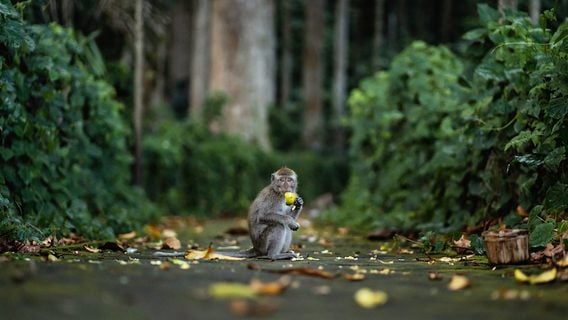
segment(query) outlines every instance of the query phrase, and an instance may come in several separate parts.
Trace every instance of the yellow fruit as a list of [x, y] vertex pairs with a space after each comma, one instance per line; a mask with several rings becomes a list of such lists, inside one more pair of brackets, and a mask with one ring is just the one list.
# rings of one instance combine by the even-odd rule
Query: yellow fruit
[[295, 203], [297, 196], [297, 194], [292, 192], [287, 192], [284, 194], [285, 198], [286, 205], [291, 205]]

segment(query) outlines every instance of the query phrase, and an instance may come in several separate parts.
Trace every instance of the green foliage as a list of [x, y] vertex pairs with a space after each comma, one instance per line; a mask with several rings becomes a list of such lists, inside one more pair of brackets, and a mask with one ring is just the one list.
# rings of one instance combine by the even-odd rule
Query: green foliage
[[[459, 117], [461, 111], [460, 96], [464, 90], [458, 85], [458, 78], [463, 68], [461, 63], [446, 47], [431, 47], [422, 42], [415, 42], [394, 59], [389, 71], [381, 72], [362, 82], [360, 88], [353, 91], [349, 100], [351, 111], [349, 125], [352, 131], [351, 146], [352, 167], [349, 186], [343, 197], [343, 210], [354, 224], [379, 227], [395, 226], [405, 229], [415, 228], [424, 223], [442, 225], [448, 219], [467, 219], [468, 212], [461, 202], [463, 193], [462, 180], [467, 171], [465, 164], [467, 156], [466, 141], [459, 139], [461, 123]], [[334, 213], [341, 219], [342, 213]]]
[[244, 212], [256, 194], [269, 180], [270, 173], [274, 171], [270, 158], [254, 147], [237, 138], [224, 135], [213, 135], [201, 124], [189, 120], [185, 122], [173, 122], [162, 125], [159, 131], [147, 137], [144, 142], [145, 158], [145, 185], [149, 196], [172, 214], [190, 213], [205, 216], [217, 216], [221, 214]]
[[568, 92], [568, 22], [563, 22], [554, 33], [547, 29], [533, 26], [526, 15], [513, 12], [504, 17], [497, 11], [485, 5], [479, 5], [479, 13], [483, 26], [464, 35], [468, 50], [466, 59], [459, 59], [442, 47], [431, 47], [419, 42], [413, 44], [396, 57], [389, 69], [361, 82], [360, 87], [352, 92], [349, 103], [351, 109], [350, 126], [353, 132], [351, 143], [352, 175], [340, 210], [331, 214], [336, 221], [348, 221], [359, 227], [366, 226], [429, 230], [455, 230], [482, 220], [508, 215], [519, 205], [529, 209], [539, 208], [533, 224], [539, 224], [551, 217], [557, 221], [564, 219], [568, 201], [568, 163], [567, 159], [568, 129], [566, 101]]
[[120, 116], [122, 105], [115, 101], [113, 88], [102, 80], [104, 65], [92, 41], [56, 25], [42, 26], [30, 26], [24, 23], [11, 5], [2, 1], [0, 7], [0, 147], [0, 236], [17, 240], [42, 237], [49, 233], [64, 234], [73, 231], [88, 237], [103, 238], [138, 227], [149, 218], [141, 191], [130, 186], [129, 166], [132, 161], [126, 146], [126, 138], [129, 132]]
[[203, 216], [218, 216], [224, 214], [237, 214], [242, 216], [259, 191], [269, 183], [271, 173], [281, 166], [287, 166], [294, 169], [299, 175], [299, 190], [302, 197], [308, 201], [325, 192], [339, 193], [347, 176], [346, 162], [334, 157], [317, 155], [312, 153], [266, 153], [238, 138], [222, 134], [214, 135], [203, 125], [190, 119], [183, 122], [164, 122], [158, 131], [147, 136], [144, 141], [145, 159], [145, 186], [148, 196], [164, 208], [170, 214], [193, 214]]

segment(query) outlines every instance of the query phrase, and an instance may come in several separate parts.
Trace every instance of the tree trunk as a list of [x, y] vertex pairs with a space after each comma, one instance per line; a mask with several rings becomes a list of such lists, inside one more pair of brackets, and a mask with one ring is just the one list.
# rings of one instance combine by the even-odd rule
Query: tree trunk
[[143, 114], [143, 102], [144, 90], [143, 83], [144, 61], [144, 28], [143, 14], [144, 0], [137, 0], [135, 6], [135, 18], [134, 41], [135, 59], [134, 82], [134, 110], [133, 117], [135, 137], [134, 145], [135, 151], [135, 163], [134, 180], [135, 184], [140, 185], [142, 184], [142, 136]]
[[265, 150], [270, 150], [270, 144], [268, 134], [268, 107], [275, 102], [275, 45], [274, 16], [274, 0], [236, 0], [232, 1], [214, 0], [212, 4], [212, 21], [210, 91], [223, 91], [228, 94], [229, 101], [222, 111], [221, 125], [225, 132], [242, 136], [245, 140], [257, 144]]
[[191, 58], [191, 68], [189, 88], [190, 106], [189, 106], [191, 115], [200, 119], [202, 106], [208, 89], [209, 73], [210, 37], [210, 20], [211, 16], [210, 11], [210, 0], [197, 0], [195, 4], [194, 22], [193, 29], [193, 46]]
[[498, 8], [500, 12], [503, 12], [504, 7], [505, 8], [516, 9], [517, 7], [517, 0], [498, 0]]
[[347, 78], [348, 50], [349, 46], [348, 39], [349, 0], [337, 0], [335, 17], [334, 62], [333, 95], [332, 105], [333, 107], [335, 127], [334, 140], [335, 145], [338, 150], [344, 150], [345, 144], [345, 133], [341, 124], [341, 120], [345, 113], [346, 90]]
[[282, 3], [282, 37], [281, 68], [280, 73], [281, 77], [280, 82], [280, 105], [284, 110], [289, 110], [289, 102], [291, 87], [292, 65], [291, 38], [290, 13], [290, 2], [285, 0]]
[[531, 18], [533, 25], [537, 26], [539, 25], [539, 21], [541, 8], [541, 1], [539, 0], [530, 0], [529, 5], [529, 14]]
[[384, 14], [385, 0], [375, 0], [375, 19], [374, 24], [373, 47], [373, 69], [377, 70], [381, 69], [381, 61], [383, 41], [383, 36]]
[[322, 141], [322, 128], [323, 124], [322, 113], [322, 84], [324, 68], [323, 49], [325, 0], [313, 0], [305, 2], [306, 18], [306, 29], [304, 43], [303, 81], [305, 104], [303, 135], [303, 144], [307, 147], [313, 149], [317, 149], [321, 147]]
[[442, 5], [442, 17], [440, 27], [440, 37], [443, 42], [449, 42], [451, 37], [452, 31], [454, 28], [452, 22], [452, 10], [453, 0], [443, 0]]
[[188, 86], [190, 67], [191, 38], [192, 20], [188, 1], [175, 1], [171, 9], [171, 33], [170, 40], [171, 46], [169, 52], [169, 70], [168, 89], [171, 103], [177, 118], [182, 118], [187, 114], [189, 104], [187, 95], [189, 94]]

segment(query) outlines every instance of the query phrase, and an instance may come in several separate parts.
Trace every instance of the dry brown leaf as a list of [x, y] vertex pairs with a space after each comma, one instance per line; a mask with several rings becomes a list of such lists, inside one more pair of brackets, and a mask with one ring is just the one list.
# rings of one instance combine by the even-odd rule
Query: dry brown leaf
[[134, 239], [137, 235], [136, 231], [131, 231], [131, 232], [120, 234], [118, 235], [118, 239], [121, 240], [129, 240]]
[[180, 240], [174, 237], [169, 237], [165, 239], [164, 239], [162, 244], [162, 248], [160, 249], [167, 249], [178, 250], [181, 248], [181, 244]]
[[274, 301], [264, 300], [256, 301], [252, 301], [244, 299], [232, 299], [229, 304], [229, 308], [232, 314], [236, 316], [242, 317], [267, 316], [273, 313], [277, 310], [278, 305]]
[[216, 253], [215, 254], [214, 250], [211, 245], [210, 245], [207, 250], [195, 250], [191, 249], [186, 252], [185, 259], [190, 260], [242, 260], [245, 258], [239, 258], [225, 255]]
[[149, 224], [144, 227], [144, 232], [147, 234], [151, 241], [156, 241], [160, 239], [161, 237], [161, 232], [158, 226], [154, 224]]
[[287, 276], [283, 276], [276, 281], [270, 282], [263, 282], [258, 279], [252, 279], [250, 285], [254, 292], [260, 295], [278, 295], [285, 291], [289, 287], [291, 283], [291, 277]]
[[303, 267], [298, 267], [296, 268], [288, 268], [284, 269], [268, 270], [264, 269], [264, 271], [283, 274], [301, 275], [317, 277], [327, 279], [332, 279], [336, 278], [336, 275], [326, 271], [318, 269], [307, 268]]
[[529, 217], [529, 214], [522, 206], [518, 205], [516, 209], [516, 212], [518, 216], [525, 218], [525, 217]]
[[87, 245], [84, 245], [84, 249], [89, 252], [92, 253], [100, 253], [102, 250], [101, 249], [92, 247]]
[[448, 289], [454, 291], [463, 289], [468, 287], [471, 285], [471, 281], [466, 276], [458, 275], [453, 275], [448, 285]]
[[471, 241], [467, 238], [465, 234], [462, 234], [459, 240], [455, 240], [453, 241], [455, 246], [455, 248], [458, 253], [462, 253], [466, 251], [471, 248]]
[[170, 269], [171, 268], [171, 264], [169, 262], [165, 261], [159, 264], [159, 268], [162, 270], [166, 271]]
[[560, 260], [556, 261], [556, 265], [560, 267], [568, 267], [568, 255], [566, 255]]

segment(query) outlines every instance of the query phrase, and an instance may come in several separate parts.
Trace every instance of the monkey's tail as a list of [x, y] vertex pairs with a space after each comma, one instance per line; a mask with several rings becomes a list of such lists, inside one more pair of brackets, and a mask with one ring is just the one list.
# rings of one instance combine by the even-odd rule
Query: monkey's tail
[[215, 251], [215, 253], [216, 253], [236, 258], [253, 258], [259, 256], [258, 252], [253, 248], [249, 248], [251, 249], [240, 251]]

